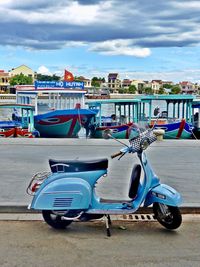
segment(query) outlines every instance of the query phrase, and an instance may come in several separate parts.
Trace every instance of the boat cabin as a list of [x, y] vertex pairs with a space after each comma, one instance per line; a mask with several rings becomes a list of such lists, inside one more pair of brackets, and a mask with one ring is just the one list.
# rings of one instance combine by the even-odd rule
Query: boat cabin
[[86, 102], [86, 103], [91, 110], [98, 110], [98, 115], [96, 119], [96, 123], [100, 126], [112, 126], [130, 123], [133, 122], [137, 123], [140, 119], [140, 115], [139, 110], [141, 100], [139, 99], [104, 99], [106, 100], [100, 99], [102, 100], [97, 100], [93, 101], [93, 100]]
[[34, 105], [35, 109], [35, 115], [40, 114], [44, 112], [55, 110], [71, 109], [78, 108], [84, 108], [85, 104], [84, 99], [85, 91], [81, 82], [75, 82], [69, 83], [75, 86], [71, 88], [58, 86], [60, 84], [64, 86], [65, 82], [61, 82], [57, 84], [56, 82], [39, 82], [34, 86], [27, 85], [17, 86], [16, 89], [16, 100], [18, 104], [30, 104]]
[[141, 100], [140, 109], [143, 114], [147, 111], [146, 121], [147, 120], [149, 124], [153, 124], [156, 119], [153, 113], [155, 106], [157, 105], [159, 106], [161, 110], [161, 114], [160, 118], [157, 122], [157, 124], [163, 124], [168, 122], [171, 121], [171, 122], [179, 120], [184, 119], [189, 123], [192, 123], [192, 104], [195, 97], [194, 95], [149, 95], [145, 96], [141, 96]]
[[34, 106], [23, 104], [15, 104], [11, 103], [13, 104], [0, 104], [0, 137], [13, 137], [24, 136], [28, 137], [28, 135], [32, 135], [32, 133], [39, 134], [35, 132], [34, 123]]

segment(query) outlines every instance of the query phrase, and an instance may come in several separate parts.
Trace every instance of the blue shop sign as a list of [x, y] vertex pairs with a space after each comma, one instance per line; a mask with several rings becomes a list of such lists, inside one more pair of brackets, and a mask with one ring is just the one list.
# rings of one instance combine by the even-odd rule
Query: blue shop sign
[[53, 88], [51, 89], [56, 88], [65, 88], [80, 89], [84, 89], [84, 82], [78, 81], [69, 82], [63, 81], [35, 81], [35, 89], [38, 89]]

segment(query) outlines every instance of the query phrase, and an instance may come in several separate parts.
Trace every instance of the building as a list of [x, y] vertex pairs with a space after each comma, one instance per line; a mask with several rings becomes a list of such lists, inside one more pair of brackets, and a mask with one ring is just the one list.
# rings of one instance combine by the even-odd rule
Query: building
[[131, 84], [132, 86], [133, 84], [136, 88], [138, 93], [141, 94], [144, 92], [145, 84], [145, 82], [141, 80], [133, 80]]
[[174, 82], [172, 81], [162, 81], [163, 86], [165, 84], [171, 85], [174, 85]]
[[11, 77], [22, 74], [25, 76], [31, 77], [33, 80], [33, 82], [35, 78], [35, 74], [33, 70], [27, 66], [25, 65], [21, 65], [18, 67], [14, 68], [9, 72]]
[[162, 80], [152, 80], [151, 82], [151, 86], [153, 93], [157, 94], [159, 91], [159, 90], [162, 86], [163, 85]]
[[82, 76], [78, 76], [80, 77], [76, 77], [75, 81], [76, 80], [83, 82], [84, 82], [84, 87], [91, 87], [91, 80], [86, 78]]
[[198, 90], [194, 84], [188, 81], [183, 81], [179, 83], [179, 86], [181, 90], [181, 93], [186, 94], [190, 94], [197, 93]]
[[0, 93], [4, 93], [4, 92], [8, 91], [9, 87], [10, 83], [9, 85], [9, 73], [4, 71], [5, 70], [0, 70]]
[[118, 91], [121, 86], [121, 82], [119, 78], [119, 74], [117, 73], [109, 73], [108, 78], [108, 87], [111, 93], [118, 93]]
[[124, 79], [121, 84], [121, 87], [125, 89], [128, 89], [131, 84], [131, 80], [127, 79]]

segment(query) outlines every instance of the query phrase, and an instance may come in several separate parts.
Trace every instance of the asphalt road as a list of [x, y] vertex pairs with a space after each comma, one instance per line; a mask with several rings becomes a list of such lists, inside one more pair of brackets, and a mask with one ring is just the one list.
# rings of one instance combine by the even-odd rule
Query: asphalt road
[[[112, 229], [112, 237], [106, 237], [105, 232], [105, 227], [102, 222], [90, 223], [72, 223], [67, 230], [61, 231], [54, 230], [41, 221], [32, 221], [24, 222], [8, 221], [6, 222], [0, 221], [0, 263], [1, 267], [36, 267], [40, 266], [45, 267], [87, 266], [88, 267], [100, 266], [107, 267], [131, 267], [135, 266], [139, 267], [143, 266], [162, 267], [200, 267], [200, 254], [199, 250], [200, 244], [200, 226], [199, 222], [184, 222], [178, 230], [170, 232], [164, 229], [158, 223], [152, 222], [142, 222], [134, 223], [114, 222]], [[121, 226], [126, 227], [123, 231]]]
[[[26, 139], [14, 138], [12, 139], [0, 139], [0, 149], [1, 153], [0, 166], [0, 204], [18, 205], [22, 204], [26, 205], [30, 202], [31, 198], [26, 195], [26, 188], [33, 174], [39, 171], [49, 171], [48, 158], [61, 159], [85, 159], [110, 157], [111, 154], [117, 152], [122, 146], [113, 140], [72, 139]], [[161, 178], [161, 182], [169, 185], [175, 188], [182, 194], [183, 200], [183, 206], [200, 206], [200, 197], [199, 199], [200, 188], [199, 184], [200, 178], [200, 166], [199, 162], [200, 154], [200, 140], [165, 140], [161, 142], [156, 142], [149, 147], [146, 152], [157, 175]], [[131, 170], [134, 163], [138, 162], [136, 155], [129, 154], [119, 161], [116, 159], [109, 161], [108, 176], [101, 179], [97, 186], [97, 191], [100, 197], [120, 199], [127, 198], [128, 189]]]

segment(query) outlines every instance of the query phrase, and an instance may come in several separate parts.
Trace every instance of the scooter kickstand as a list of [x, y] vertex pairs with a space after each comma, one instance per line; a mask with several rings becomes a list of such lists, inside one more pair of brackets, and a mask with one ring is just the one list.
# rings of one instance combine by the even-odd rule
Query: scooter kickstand
[[106, 228], [107, 236], [110, 237], [111, 235], [110, 228], [111, 222], [110, 215], [104, 215], [106, 224]]
[[112, 225], [112, 224], [111, 220], [110, 215], [107, 215], [108, 220], [108, 224], [111, 225]]

